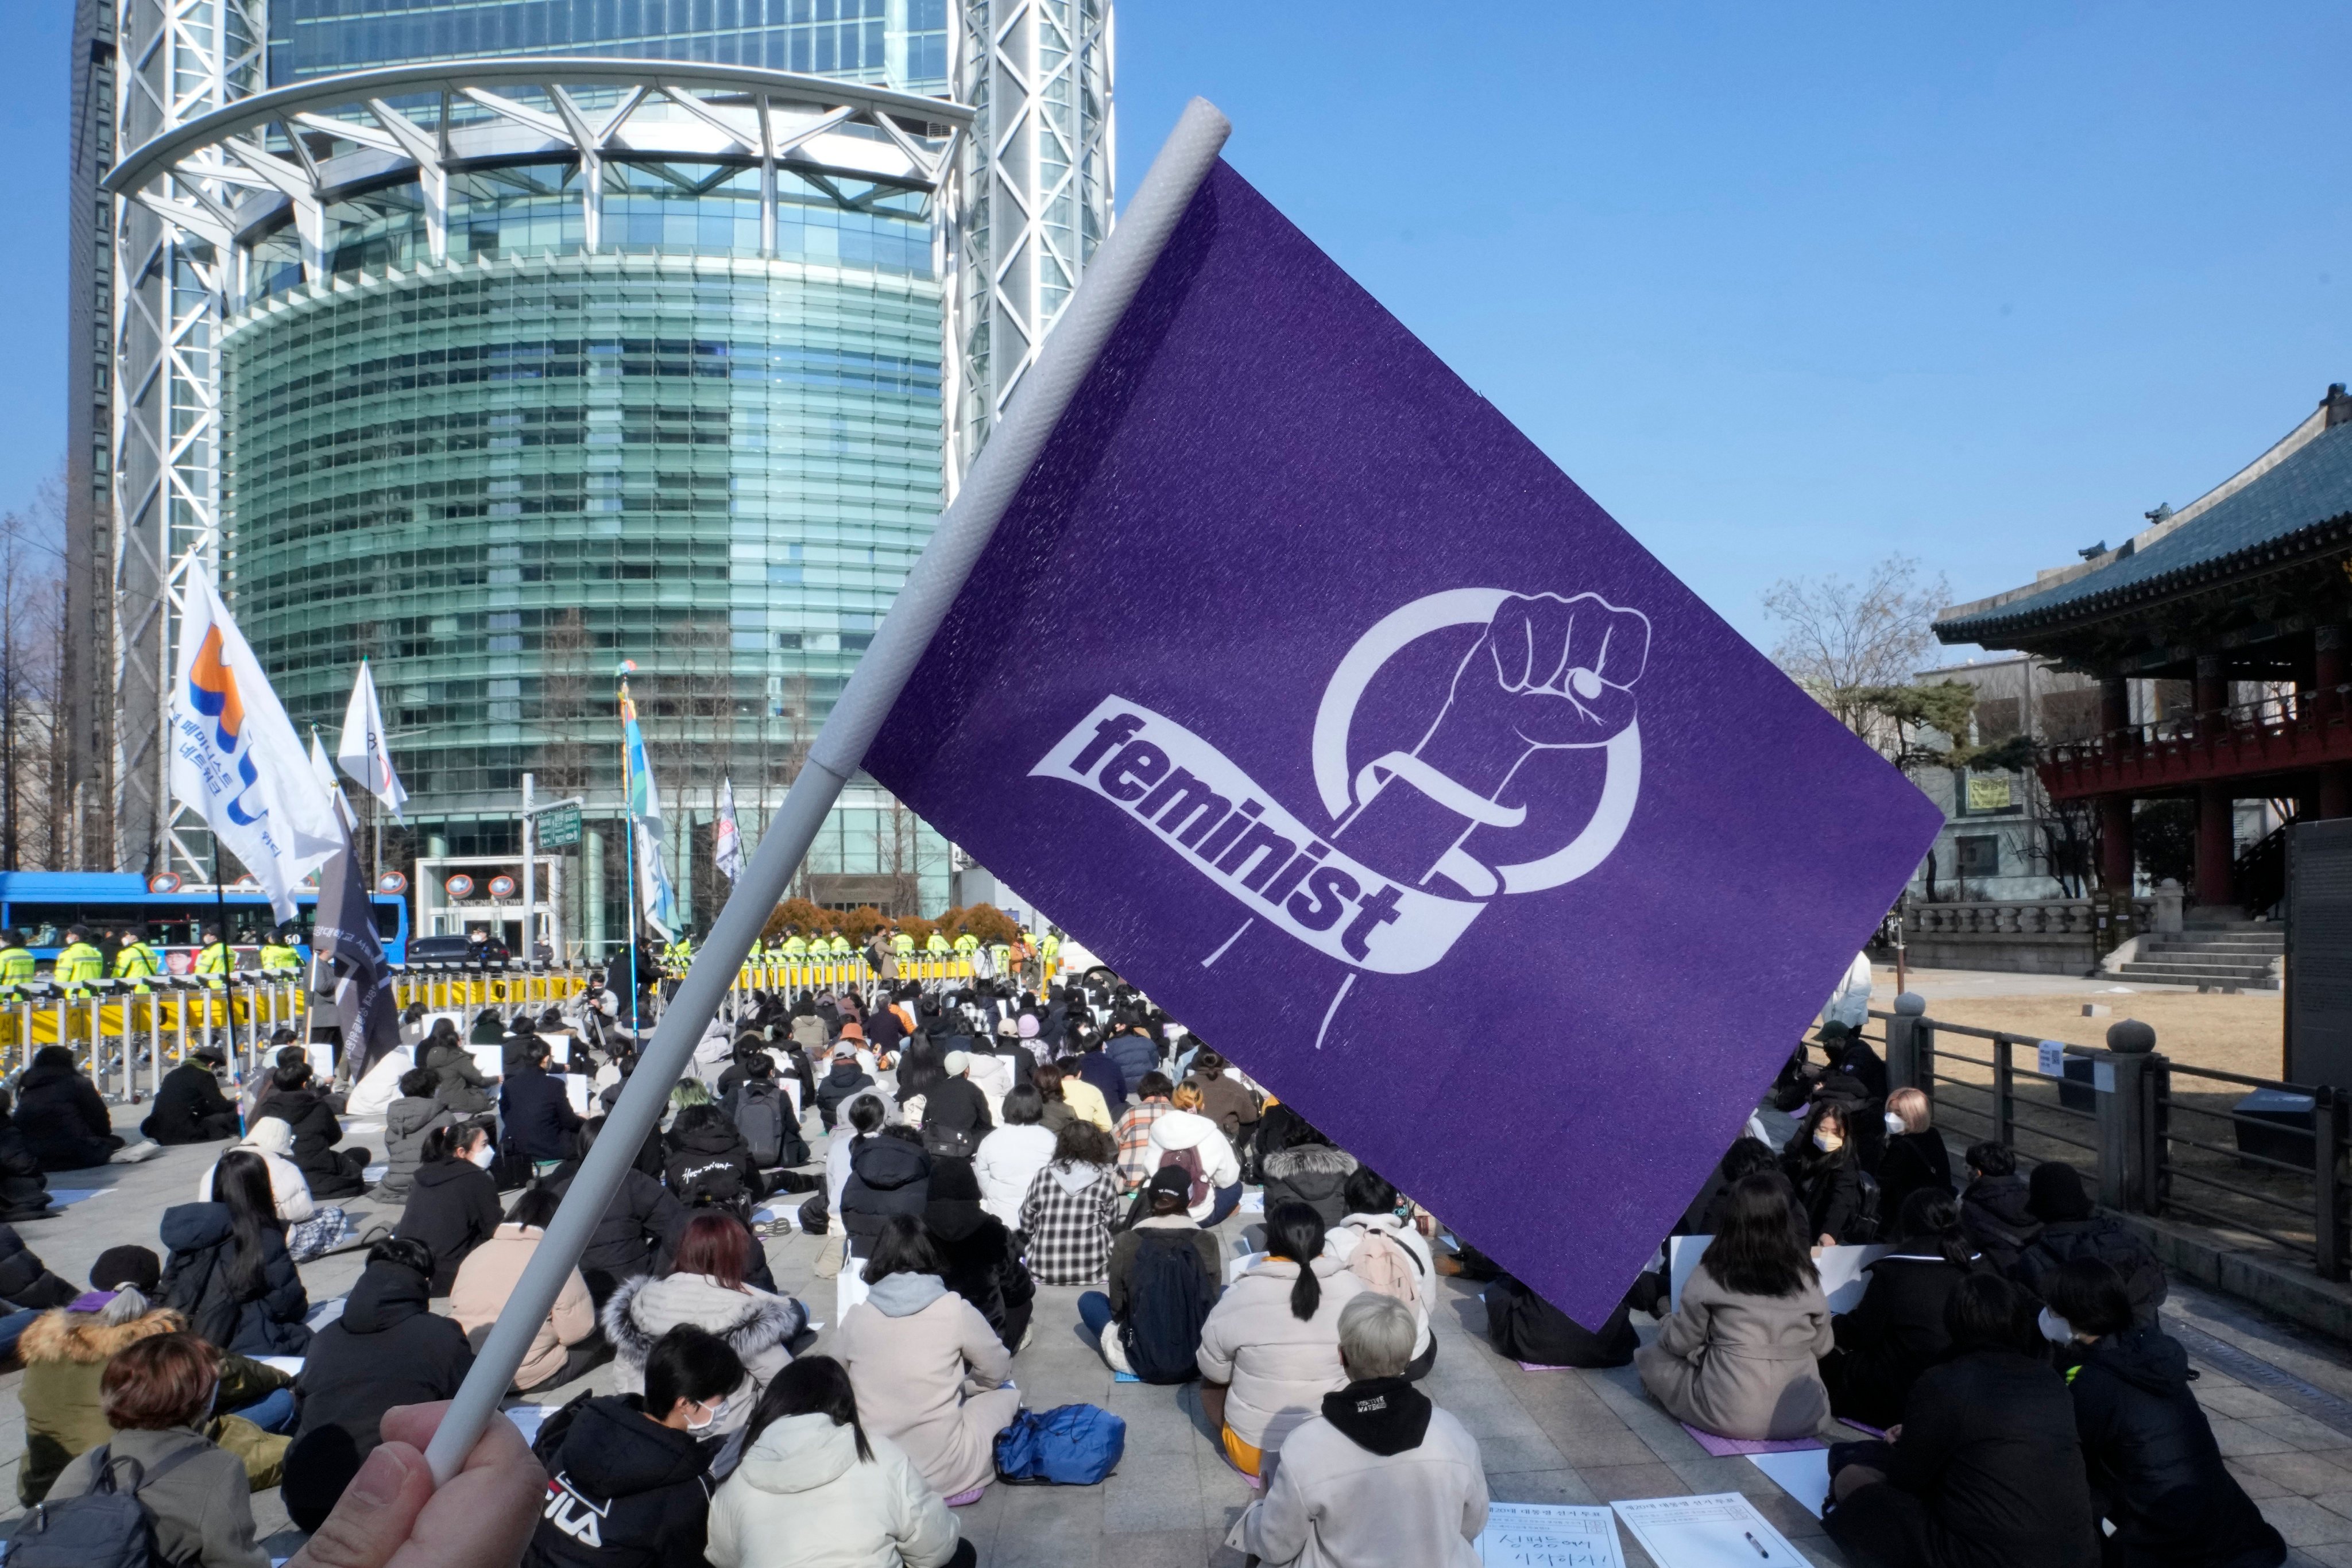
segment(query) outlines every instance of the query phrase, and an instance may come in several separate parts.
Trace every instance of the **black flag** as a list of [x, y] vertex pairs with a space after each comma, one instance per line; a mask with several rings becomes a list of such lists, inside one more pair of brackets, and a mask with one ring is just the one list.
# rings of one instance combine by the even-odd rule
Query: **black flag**
[[372, 904], [362, 882], [355, 852], [346, 830], [343, 847], [320, 869], [319, 903], [312, 939], [314, 956], [331, 963], [334, 1004], [341, 1024], [343, 1051], [353, 1059], [352, 1081], [355, 1083], [400, 1042], [391, 970], [374, 924]]

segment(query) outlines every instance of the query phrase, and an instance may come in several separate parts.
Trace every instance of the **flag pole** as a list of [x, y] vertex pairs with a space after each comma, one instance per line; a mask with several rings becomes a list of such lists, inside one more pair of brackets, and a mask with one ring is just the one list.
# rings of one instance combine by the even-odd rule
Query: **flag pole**
[[[638, 906], [635, 873], [635, 827], [633, 765], [625, 721], [623, 746], [624, 778], [622, 798], [625, 825], [625, 885], [628, 921], [627, 948], [629, 963], [629, 1015], [633, 1049], [641, 1043], [642, 1019], [639, 1009], [640, 982], [638, 971]], [[620, 702], [625, 706], [629, 698], [625, 674], [621, 680]]]
[[1072, 298], [973, 465], [830, 714], [740, 879], [735, 884], [632, 1074], [425, 1450], [437, 1485], [457, 1473], [498, 1406], [687, 1063], [692, 1051], [843, 789], [850, 780], [1037, 458], [1206, 178], [1231, 129], [1225, 117], [1203, 99], [1190, 101], [1120, 219], [1085, 270]]

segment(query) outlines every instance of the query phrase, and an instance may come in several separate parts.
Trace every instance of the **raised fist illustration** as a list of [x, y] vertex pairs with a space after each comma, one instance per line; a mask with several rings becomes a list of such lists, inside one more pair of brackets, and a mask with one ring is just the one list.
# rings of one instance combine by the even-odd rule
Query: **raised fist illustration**
[[1446, 710], [1436, 727], [1447, 752], [1511, 752], [1515, 762], [1528, 749], [1603, 746], [1634, 721], [1636, 704], [1632, 687], [1645, 669], [1650, 623], [1640, 612], [1610, 605], [1591, 592], [1567, 599], [1549, 594], [1510, 597], [1498, 606], [1481, 639], [1456, 671]]

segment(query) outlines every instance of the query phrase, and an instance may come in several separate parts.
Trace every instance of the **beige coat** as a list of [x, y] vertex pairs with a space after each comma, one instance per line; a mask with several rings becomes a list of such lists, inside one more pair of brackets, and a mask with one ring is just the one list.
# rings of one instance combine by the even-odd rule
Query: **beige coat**
[[[457, 1322], [478, 1354], [488, 1331], [519, 1281], [543, 1233], [539, 1228], [504, 1222], [461, 1261], [450, 1291], [450, 1316]], [[532, 1389], [562, 1369], [566, 1349], [591, 1337], [597, 1331], [594, 1303], [580, 1272], [575, 1267], [562, 1288], [550, 1317], [541, 1325], [516, 1375], [514, 1387]]]
[[937, 1568], [953, 1555], [959, 1537], [955, 1519], [902, 1448], [869, 1428], [870, 1462], [858, 1459], [852, 1430], [821, 1413], [778, 1417], [762, 1431], [711, 1501], [704, 1557], [713, 1568]]
[[1319, 1415], [1295, 1428], [1283, 1443], [1265, 1496], [1249, 1506], [1226, 1539], [1228, 1548], [1255, 1556], [1271, 1568], [1371, 1568], [1410, 1563], [1418, 1568], [1476, 1568], [1481, 1560], [1473, 1543], [1486, 1523], [1488, 1494], [1478, 1445], [1454, 1416], [1435, 1408], [1420, 1447], [1385, 1458], [1360, 1447]]
[[1339, 1353], [1338, 1319], [1347, 1301], [1368, 1287], [1327, 1253], [1311, 1265], [1322, 1287], [1317, 1312], [1306, 1322], [1294, 1316], [1289, 1301], [1298, 1265], [1282, 1259], [1263, 1260], [1227, 1289], [1204, 1322], [1196, 1364], [1210, 1383], [1230, 1385], [1224, 1421], [1243, 1442], [1265, 1451], [1278, 1448], [1291, 1431], [1318, 1413], [1322, 1396], [1348, 1384]]
[[1809, 1280], [1793, 1296], [1770, 1298], [1735, 1293], [1717, 1281], [1702, 1264], [1685, 1285], [1677, 1310], [1663, 1322], [1655, 1342], [1636, 1351], [1634, 1361], [1644, 1387], [1671, 1415], [1706, 1431], [1745, 1440], [1811, 1437], [1831, 1416], [1828, 1398], [1816, 1362], [1834, 1347], [1830, 1312], [1817, 1281]]
[[1012, 1373], [1012, 1357], [982, 1315], [961, 1296], [948, 1291], [936, 1275], [890, 1275], [846, 1314], [831, 1351], [848, 1369], [862, 1422], [869, 1433], [887, 1437], [904, 1448], [927, 1480], [943, 1497], [951, 1497], [990, 1481], [994, 1476], [992, 1448], [995, 1436], [1013, 1421], [1021, 1406], [1019, 1391], [1003, 1386]]

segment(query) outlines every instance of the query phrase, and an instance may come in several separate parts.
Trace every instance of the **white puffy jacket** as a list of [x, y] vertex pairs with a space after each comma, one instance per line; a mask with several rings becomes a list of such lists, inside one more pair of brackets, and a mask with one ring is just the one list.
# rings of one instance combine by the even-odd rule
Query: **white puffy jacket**
[[[260, 1155], [268, 1167], [278, 1218], [290, 1225], [310, 1219], [317, 1209], [304, 1175], [289, 1157], [294, 1142], [291, 1126], [281, 1118], [268, 1115], [252, 1123], [247, 1136], [231, 1148]], [[213, 1202], [214, 1166], [208, 1166], [200, 1176], [196, 1192], [197, 1202]]]
[[852, 1430], [822, 1413], [781, 1416], [763, 1430], [710, 1502], [704, 1557], [713, 1568], [937, 1568], [955, 1552], [959, 1529], [951, 1514], [904, 1451], [886, 1437], [868, 1431], [872, 1460], [858, 1459]]
[[1191, 1206], [1188, 1212], [1196, 1222], [1203, 1221], [1215, 1207], [1215, 1191], [1241, 1181], [1240, 1166], [1230, 1142], [1214, 1121], [1199, 1113], [1172, 1108], [1159, 1115], [1150, 1129], [1150, 1150], [1144, 1163], [1150, 1171], [1160, 1167], [1163, 1153], [1190, 1149], [1197, 1155], [1211, 1192], [1202, 1200]]

